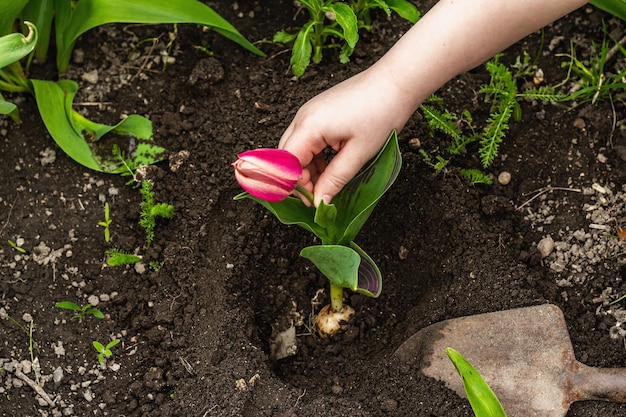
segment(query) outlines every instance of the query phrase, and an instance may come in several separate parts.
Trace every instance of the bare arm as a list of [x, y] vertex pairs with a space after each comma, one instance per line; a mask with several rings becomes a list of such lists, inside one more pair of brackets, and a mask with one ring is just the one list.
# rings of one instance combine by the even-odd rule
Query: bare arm
[[[314, 192], [317, 204], [321, 198], [328, 202], [358, 171], [370, 159], [378, 152], [392, 129], [400, 130], [423, 101], [453, 77], [480, 64], [520, 39], [587, 3], [582, 0], [441, 0], [415, 25], [372, 67], [318, 95], [302, 106], [282, 137], [279, 146], [295, 154], [306, 169], [302, 184]], [[328, 166], [315, 157], [328, 145], [339, 152]]]

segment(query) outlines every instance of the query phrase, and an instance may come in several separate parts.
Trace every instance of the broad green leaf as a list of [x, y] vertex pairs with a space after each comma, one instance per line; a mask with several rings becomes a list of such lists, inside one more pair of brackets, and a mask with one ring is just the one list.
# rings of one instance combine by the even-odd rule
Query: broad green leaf
[[285, 31], [285, 30], [281, 30], [277, 32], [276, 32], [273, 38], [272, 42], [277, 43], [284, 43], [282, 44], [288, 43], [292, 41], [296, 38], [296, 34], [291, 34]]
[[361, 263], [359, 263], [357, 292], [361, 293], [367, 296], [375, 298], [379, 296], [382, 291], [382, 275], [378, 267], [368, 254], [352, 241], [349, 246], [361, 256]]
[[246, 192], [234, 196], [235, 201], [246, 198], [252, 199], [262, 205], [275, 215], [282, 224], [294, 224], [312, 232], [322, 240], [326, 240], [326, 230], [321, 226], [315, 223], [315, 208], [305, 206], [299, 198], [292, 197], [288, 197], [283, 201], [275, 203], [271, 203], [253, 196]]
[[421, 15], [417, 8], [413, 4], [406, 0], [384, 0], [389, 7], [393, 10], [401, 17], [407, 20], [412, 23], [416, 23], [419, 19]]
[[370, 297], [378, 297], [382, 290], [382, 276], [377, 266], [367, 254], [357, 245], [352, 241], [350, 247], [339, 245], [324, 245], [310, 246], [303, 249], [300, 254], [305, 258], [310, 260], [328, 279], [334, 285], [342, 288], [346, 288]]
[[76, 304], [72, 302], [66, 301], [62, 302], [58, 302], [54, 305], [58, 308], [60, 308], [67, 309], [77, 311], [81, 311], [81, 307]]
[[[114, 142], [134, 162], [136, 166], [152, 164], [165, 158], [164, 149], [152, 144], [152, 126], [150, 121], [142, 116], [136, 115], [129, 116], [116, 125], [110, 126], [92, 122], [73, 110], [72, 106], [74, 97], [78, 89], [78, 85], [74, 81], [66, 80], [55, 82], [35, 79], [31, 81], [40, 114], [49, 133], [62, 150], [75, 161], [86, 167], [97, 171], [109, 173], [119, 173], [124, 171], [123, 162], [114, 158], [112, 150], [113, 146], [109, 142]], [[110, 141], [97, 143], [105, 134]]]
[[105, 350], [105, 346], [101, 344], [101, 343], [97, 341], [94, 341], [92, 342], [95, 349], [99, 352], [104, 352]]
[[292, 72], [296, 77], [303, 75], [311, 60], [312, 50], [312, 46], [310, 37], [313, 26], [313, 22], [307, 22], [300, 30], [292, 47], [292, 53], [290, 62], [292, 67]]
[[390, 187], [396, 179], [401, 167], [401, 156], [395, 130], [390, 135], [384, 148], [370, 164], [347, 184], [334, 198], [332, 202], [337, 206], [337, 223], [334, 228], [343, 231], [342, 237], [336, 243], [344, 245], [348, 245], [356, 236], [369, 217], [375, 206], [382, 196]]
[[333, 3], [327, 8], [335, 13], [336, 21], [343, 30], [344, 39], [351, 48], [354, 48], [359, 38], [357, 17], [351, 8], [347, 5], [343, 3]]
[[[337, 214], [336, 206], [332, 204], [325, 204], [322, 200], [315, 212], [314, 222], [319, 225], [325, 228], [332, 227], [335, 222]], [[331, 241], [330, 243], [336, 243]]]
[[389, 6], [385, 0], [374, 0], [373, 3], [373, 4], [379, 8], [383, 9], [387, 16], [390, 17], [391, 15], [391, 10]]
[[466, 394], [474, 413], [478, 417], [506, 417], [506, 414], [500, 402], [495, 394], [476, 369], [457, 351], [451, 348], [447, 348], [446, 353], [454, 365], [462, 379]]
[[248, 50], [263, 57], [264, 53], [249, 42], [229, 23], [212, 9], [198, 0], [89, 0], [79, 0], [72, 10], [68, 10], [70, 0], [55, 0], [55, 6], [58, 12], [56, 27], [58, 53], [57, 58], [57, 68], [62, 73], [66, 72], [75, 42], [80, 35], [95, 27], [111, 23], [134, 23], [157, 24], [190, 23], [197, 24], [209, 27]]
[[13, 32], [13, 25], [16, 19], [24, 7], [28, 2], [28, 0], [0, 0], [0, 36], [4, 36]]
[[27, 5], [24, 8], [20, 14], [22, 20], [32, 22], [38, 29], [39, 34], [37, 44], [35, 48], [35, 55], [38, 61], [42, 63], [46, 61], [48, 50], [49, 48], [52, 25], [55, 13], [54, 6], [54, 0], [29, 0]]
[[301, 250], [300, 255], [305, 258], [310, 260], [329, 280], [334, 285], [343, 288], [348, 288], [355, 292], [358, 287], [358, 271], [361, 258], [357, 252], [349, 247], [338, 245], [318, 245], [307, 247]]
[[29, 29], [29, 33], [25, 36], [20, 33], [14, 33], [0, 37], [0, 69], [19, 60], [27, 55], [35, 48], [37, 40], [37, 29], [31, 22], [24, 22]]
[[589, 3], [623, 20], [626, 20], [626, 0], [593, 0]]
[[[16, 112], [17, 112], [17, 106], [14, 104], [5, 100], [1, 93], [0, 95], [0, 114], [5, 115], [11, 115], [11, 116], [16, 122], [19, 121], [19, 118]], [[14, 117], [18, 117], [17, 121]]]

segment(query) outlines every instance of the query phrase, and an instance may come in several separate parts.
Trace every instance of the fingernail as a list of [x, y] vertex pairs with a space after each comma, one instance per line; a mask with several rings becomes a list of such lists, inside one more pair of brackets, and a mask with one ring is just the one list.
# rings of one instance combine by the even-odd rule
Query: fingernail
[[328, 195], [326, 195], [326, 194], [322, 196], [322, 202], [323, 200], [325, 204], [330, 204], [332, 198]]

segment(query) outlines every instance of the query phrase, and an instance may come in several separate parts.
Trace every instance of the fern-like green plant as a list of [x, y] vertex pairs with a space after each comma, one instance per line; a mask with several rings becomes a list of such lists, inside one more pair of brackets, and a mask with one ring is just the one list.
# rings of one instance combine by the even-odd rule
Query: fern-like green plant
[[166, 219], [171, 219], [174, 215], [174, 208], [172, 205], [164, 203], [154, 203], [154, 192], [152, 188], [152, 183], [147, 180], [142, 181], [140, 190], [143, 200], [140, 205], [140, 218], [139, 223], [146, 233], [146, 249], [149, 249], [154, 239], [154, 230], [156, 226], [156, 220], [158, 216]]

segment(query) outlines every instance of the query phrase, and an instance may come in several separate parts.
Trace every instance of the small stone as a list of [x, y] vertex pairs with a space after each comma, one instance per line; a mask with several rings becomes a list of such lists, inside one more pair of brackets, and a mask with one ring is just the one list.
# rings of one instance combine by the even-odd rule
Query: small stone
[[96, 295], [90, 295], [87, 300], [90, 305], [95, 307], [96, 306], [100, 303], [100, 300], [98, 296]]
[[413, 139], [409, 139], [408, 144], [411, 149], [416, 150], [421, 148], [421, 142], [419, 138], [411, 138]]
[[33, 318], [31, 314], [27, 313], [24, 313], [22, 317], [22, 320], [27, 323], [29, 323], [33, 322]]
[[554, 239], [550, 236], [548, 236], [544, 238], [537, 244], [537, 249], [541, 255], [542, 259], [543, 258], [547, 257], [554, 249], [555, 245]]
[[505, 170], [498, 175], [498, 180], [499, 184], [503, 185], [507, 185], [510, 183], [511, 179], [511, 174]]
[[98, 71], [96, 68], [95, 70], [88, 72], [83, 73], [81, 76], [82, 79], [92, 84], [97, 84], [99, 76], [98, 75]]
[[57, 367], [53, 372], [52, 376], [54, 384], [58, 387], [61, 383], [64, 377], [64, 373], [62, 368], [61, 367]]

